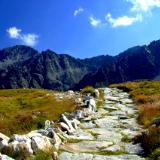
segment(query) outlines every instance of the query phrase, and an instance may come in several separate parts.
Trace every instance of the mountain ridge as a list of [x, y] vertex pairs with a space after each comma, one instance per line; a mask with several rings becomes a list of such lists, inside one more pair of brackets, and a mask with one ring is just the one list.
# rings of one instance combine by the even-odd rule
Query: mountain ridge
[[160, 75], [160, 40], [151, 42], [149, 45], [136, 46], [128, 49], [121, 53], [116, 56], [103, 55], [95, 57], [82, 59], [73, 57], [69, 55], [65, 54], [58, 54], [50, 50], [39, 52], [32, 48], [27, 46], [22, 45], [18, 45], [0, 50], [0, 88], [40, 88], [60, 90], [77, 89], [75, 90], [82, 88], [87, 85], [91, 85], [95, 87], [102, 87], [112, 83], [116, 83], [135, 80], [142, 79], [154, 79]]

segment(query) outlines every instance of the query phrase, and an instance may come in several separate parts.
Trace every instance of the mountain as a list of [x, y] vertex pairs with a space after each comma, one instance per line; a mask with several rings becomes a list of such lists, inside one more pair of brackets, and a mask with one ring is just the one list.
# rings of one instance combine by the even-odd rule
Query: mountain
[[40, 53], [32, 48], [26, 46], [20, 45], [0, 50], [0, 88], [42, 88], [59, 90], [78, 89], [82, 88], [87, 85], [91, 85], [97, 87], [101, 87], [113, 83], [115, 83], [136, 80], [147, 79], [159, 79], [160, 75], [160, 40], [154, 41], [147, 45], [133, 47], [114, 57], [108, 55], [104, 55], [91, 58], [83, 59], [78, 59], [65, 54], [58, 54], [50, 50], [47, 50]]
[[112, 83], [116, 83], [129, 81], [147, 79], [149, 80], [156, 79], [158, 80], [160, 77], [160, 40], [156, 41], [151, 42], [147, 47], [147, 45], [141, 46], [137, 46], [129, 49], [118, 55], [114, 57], [114, 59], [113, 63], [109, 64], [110, 65], [100, 67], [98, 70], [88, 74], [84, 76], [82, 80], [77, 84], [76, 85], [75, 89], [81, 88], [87, 85], [91, 85], [97, 87], [105, 86]]

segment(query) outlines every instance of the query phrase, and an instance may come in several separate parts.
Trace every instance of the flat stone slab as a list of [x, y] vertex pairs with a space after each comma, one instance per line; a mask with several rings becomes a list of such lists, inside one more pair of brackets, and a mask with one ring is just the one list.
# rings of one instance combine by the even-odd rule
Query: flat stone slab
[[128, 98], [129, 99], [123, 99], [121, 100], [122, 104], [133, 104], [133, 100]]
[[119, 109], [116, 107], [115, 108], [113, 104], [113, 106], [109, 105], [105, 105], [104, 108], [105, 109], [109, 111], [113, 111], [111, 110], [115, 111]]
[[79, 129], [72, 135], [66, 135], [66, 137], [67, 139], [76, 140], [74, 141], [79, 140], [94, 140], [94, 136], [92, 136], [89, 132], [85, 132], [84, 130]]
[[111, 105], [116, 104], [116, 102], [107, 100], [105, 100], [105, 104], [107, 105]]
[[114, 154], [114, 152], [121, 152], [123, 150], [121, 146], [119, 145], [115, 145], [111, 146], [107, 148], [102, 150], [104, 152], [110, 152]]
[[111, 112], [108, 114], [111, 116], [126, 116], [128, 119], [126, 112], [119, 110]]
[[109, 130], [106, 128], [93, 128], [95, 129], [86, 130], [89, 132], [95, 135], [96, 135], [97, 140], [100, 141], [106, 141], [115, 143], [119, 143], [121, 140], [123, 136], [118, 132], [116, 132], [118, 131], [113, 129], [112, 131], [111, 129]]
[[90, 122], [85, 122], [80, 124], [80, 126], [82, 129], [86, 129], [95, 128], [96, 126], [95, 122], [94, 124], [93, 121], [88, 121]]
[[120, 100], [120, 98], [119, 97], [109, 96], [109, 95], [105, 97], [107, 101], [108, 100], [110, 101], [119, 102]]
[[117, 155], [113, 156], [115, 155], [110, 156], [90, 154], [82, 153], [72, 153], [64, 152], [61, 154], [60, 155], [59, 159], [62, 160], [145, 160], [145, 159], [139, 156], [135, 155], [126, 155], [128, 154], [122, 155]]
[[141, 144], [135, 144], [135, 145], [131, 143], [127, 144], [125, 146], [125, 152], [131, 154], [137, 154], [142, 155], [143, 154], [143, 150], [141, 146], [139, 145]]
[[101, 150], [106, 148], [114, 144], [112, 143], [114, 142], [100, 141], [81, 141], [83, 142], [73, 143], [68, 143], [62, 146], [61, 149], [69, 152], [76, 153], [91, 152], [100, 152]]
[[102, 108], [100, 108], [97, 113], [97, 115], [96, 113], [97, 118], [102, 118], [104, 116], [108, 115], [109, 111], [106, 110]]
[[132, 139], [137, 135], [140, 133], [137, 131], [133, 131], [129, 129], [124, 129], [119, 132], [123, 135], [126, 135], [128, 138], [129, 139], [131, 140]]
[[119, 124], [118, 120], [118, 116], [114, 117], [116, 116], [107, 116], [106, 118], [102, 118], [102, 119], [95, 120], [95, 124], [100, 128], [113, 128], [118, 126]]

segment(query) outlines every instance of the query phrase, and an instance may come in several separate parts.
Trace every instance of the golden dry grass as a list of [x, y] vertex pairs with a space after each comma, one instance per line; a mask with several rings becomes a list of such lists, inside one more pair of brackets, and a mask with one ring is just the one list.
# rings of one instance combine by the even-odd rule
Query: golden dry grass
[[125, 83], [117, 84], [110, 85], [110, 87], [115, 87], [128, 91], [134, 100], [137, 105], [137, 107], [139, 111], [138, 121], [141, 125], [142, 124], [147, 127], [148, 126], [149, 126], [156, 117], [160, 116], [160, 81], [142, 81], [140, 82], [129, 82]]
[[60, 115], [65, 112], [72, 112], [75, 108], [75, 104], [73, 99], [65, 98], [61, 100], [57, 100], [54, 95], [54, 91], [47, 90], [31, 89], [14, 89], [12, 90], [0, 90], [0, 132], [4, 133], [5, 134], [10, 135], [14, 133], [25, 133], [33, 129], [36, 129], [42, 127], [46, 119], [52, 120], [56, 121], [55, 120], [59, 119]]

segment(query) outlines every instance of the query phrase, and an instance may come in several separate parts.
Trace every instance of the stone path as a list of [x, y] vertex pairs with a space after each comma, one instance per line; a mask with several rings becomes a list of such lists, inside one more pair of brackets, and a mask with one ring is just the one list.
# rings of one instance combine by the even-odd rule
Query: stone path
[[145, 159], [141, 157], [138, 154], [143, 152], [139, 144], [132, 144], [132, 138], [141, 132], [141, 128], [136, 122], [137, 110], [136, 110], [132, 100], [130, 99], [128, 94], [117, 89], [113, 89], [105, 88], [105, 103], [103, 108], [99, 108], [95, 115], [93, 115], [82, 120], [79, 128], [74, 134], [67, 137], [67, 143], [61, 146], [59, 157], [60, 160], [141, 160]]

